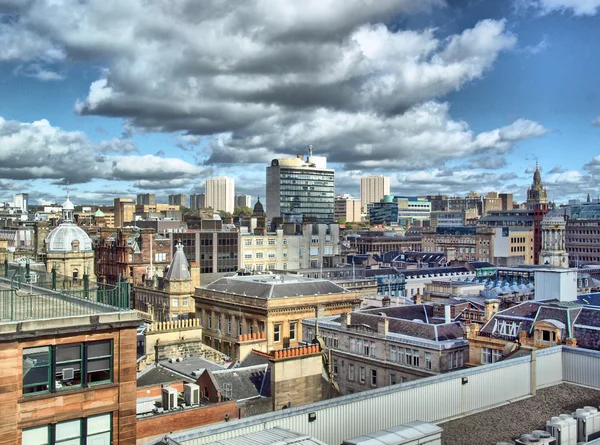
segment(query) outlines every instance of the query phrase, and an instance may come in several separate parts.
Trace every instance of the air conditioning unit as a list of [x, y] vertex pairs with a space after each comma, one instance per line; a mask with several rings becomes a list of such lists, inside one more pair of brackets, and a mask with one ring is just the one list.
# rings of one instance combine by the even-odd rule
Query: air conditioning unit
[[597, 408], [589, 406], [587, 406], [582, 409], [577, 409], [573, 414], [573, 418], [577, 420], [578, 440], [580, 442], [588, 442], [598, 438], [600, 438], [600, 414]]
[[175, 388], [169, 387], [162, 387], [162, 403], [164, 410], [169, 411], [177, 408], [178, 404], [178, 392]]
[[538, 445], [540, 444], [540, 440], [538, 436], [531, 434], [524, 434], [522, 435], [516, 439], [515, 444], [518, 445], [527, 445], [534, 444]]
[[539, 444], [548, 445], [557, 445], [557, 439], [552, 436], [549, 432], [542, 430], [534, 430], [531, 434], [539, 438]]
[[136, 410], [136, 414], [140, 415], [141, 414], [145, 414], [152, 413], [156, 407], [155, 403], [153, 399], [149, 397], [142, 397], [144, 398], [139, 398], [137, 399]]
[[184, 384], [184, 399], [186, 405], [195, 406], [200, 404], [200, 387], [196, 384], [190, 383]]
[[62, 380], [72, 380], [74, 377], [74, 368], [63, 368], [62, 373]]
[[557, 439], [557, 445], [577, 445], [577, 421], [570, 415], [563, 414], [557, 417], [552, 417], [546, 424], [546, 429], [553, 437]]

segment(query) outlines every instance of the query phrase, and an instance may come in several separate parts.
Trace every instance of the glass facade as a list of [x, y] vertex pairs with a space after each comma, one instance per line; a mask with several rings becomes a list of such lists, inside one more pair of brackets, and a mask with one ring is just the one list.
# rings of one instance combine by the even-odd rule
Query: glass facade
[[280, 171], [280, 211], [282, 215], [287, 214], [299, 214], [306, 217], [314, 217], [320, 222], [333, 222], [334, 218], [334, 197], [335, 193], [334, 180], [334, 172], [325, 170], [298, 169], [282, 167]]

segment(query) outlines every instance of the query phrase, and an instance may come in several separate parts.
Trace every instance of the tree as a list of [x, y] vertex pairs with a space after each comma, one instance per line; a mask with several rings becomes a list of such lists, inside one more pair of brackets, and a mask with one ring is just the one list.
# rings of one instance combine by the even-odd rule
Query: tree
[[253, 210], [249, 207], [245, 206], [236, 206], [233, 213], [234, 216], [250, 216], [253, 214]]

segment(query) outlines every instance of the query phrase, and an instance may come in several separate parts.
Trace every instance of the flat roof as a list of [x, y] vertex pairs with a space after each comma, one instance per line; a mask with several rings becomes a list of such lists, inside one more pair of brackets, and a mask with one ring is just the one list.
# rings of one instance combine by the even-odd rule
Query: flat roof
[[564, 383], [538, 390], [535, 396], [522, 400], [439, 424], [443, 428], [442, 437], [443, 443], [453, 444], [470, 445], [492, 444], [502, 442], [512, 441], [524, 434], [529, 434], [534, 430], [545, 430], [545, 424], [551, 417], [566, 413], [570, 414], [577, 409], [586, 406], [598, 406], [600, 398], [600, 390]]

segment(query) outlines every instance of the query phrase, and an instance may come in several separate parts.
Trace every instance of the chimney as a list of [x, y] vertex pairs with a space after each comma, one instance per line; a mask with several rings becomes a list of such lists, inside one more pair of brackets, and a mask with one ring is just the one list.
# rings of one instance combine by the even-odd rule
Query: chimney
[[389, 326], [389, 322], [387, 317], [382, 313], [379, 319], [378, 324], [378, 335], [385, 336], [389, 335], [388, 334]]
[[382, 307], [390, 307], [391, 303], [391, 298], [388, 296], [384, 296], [382, 299]]
[[451, 307], [449, 304], [445, 304], [444, 307], [444, 322], [446, 323], [450, 323], [452, 322], [451, 313]]
[[485, 310], [484, 315], [484, 323], [487, 323], [498, 310], [498, 300], [496, 299], [489, 299], [484, 301]]
[[351, 313], [349, 312], [350, 313], [342, 314], [341, 319], [341, 326], [342, 330], [346, 330], [349, 325], [351, 325]]

